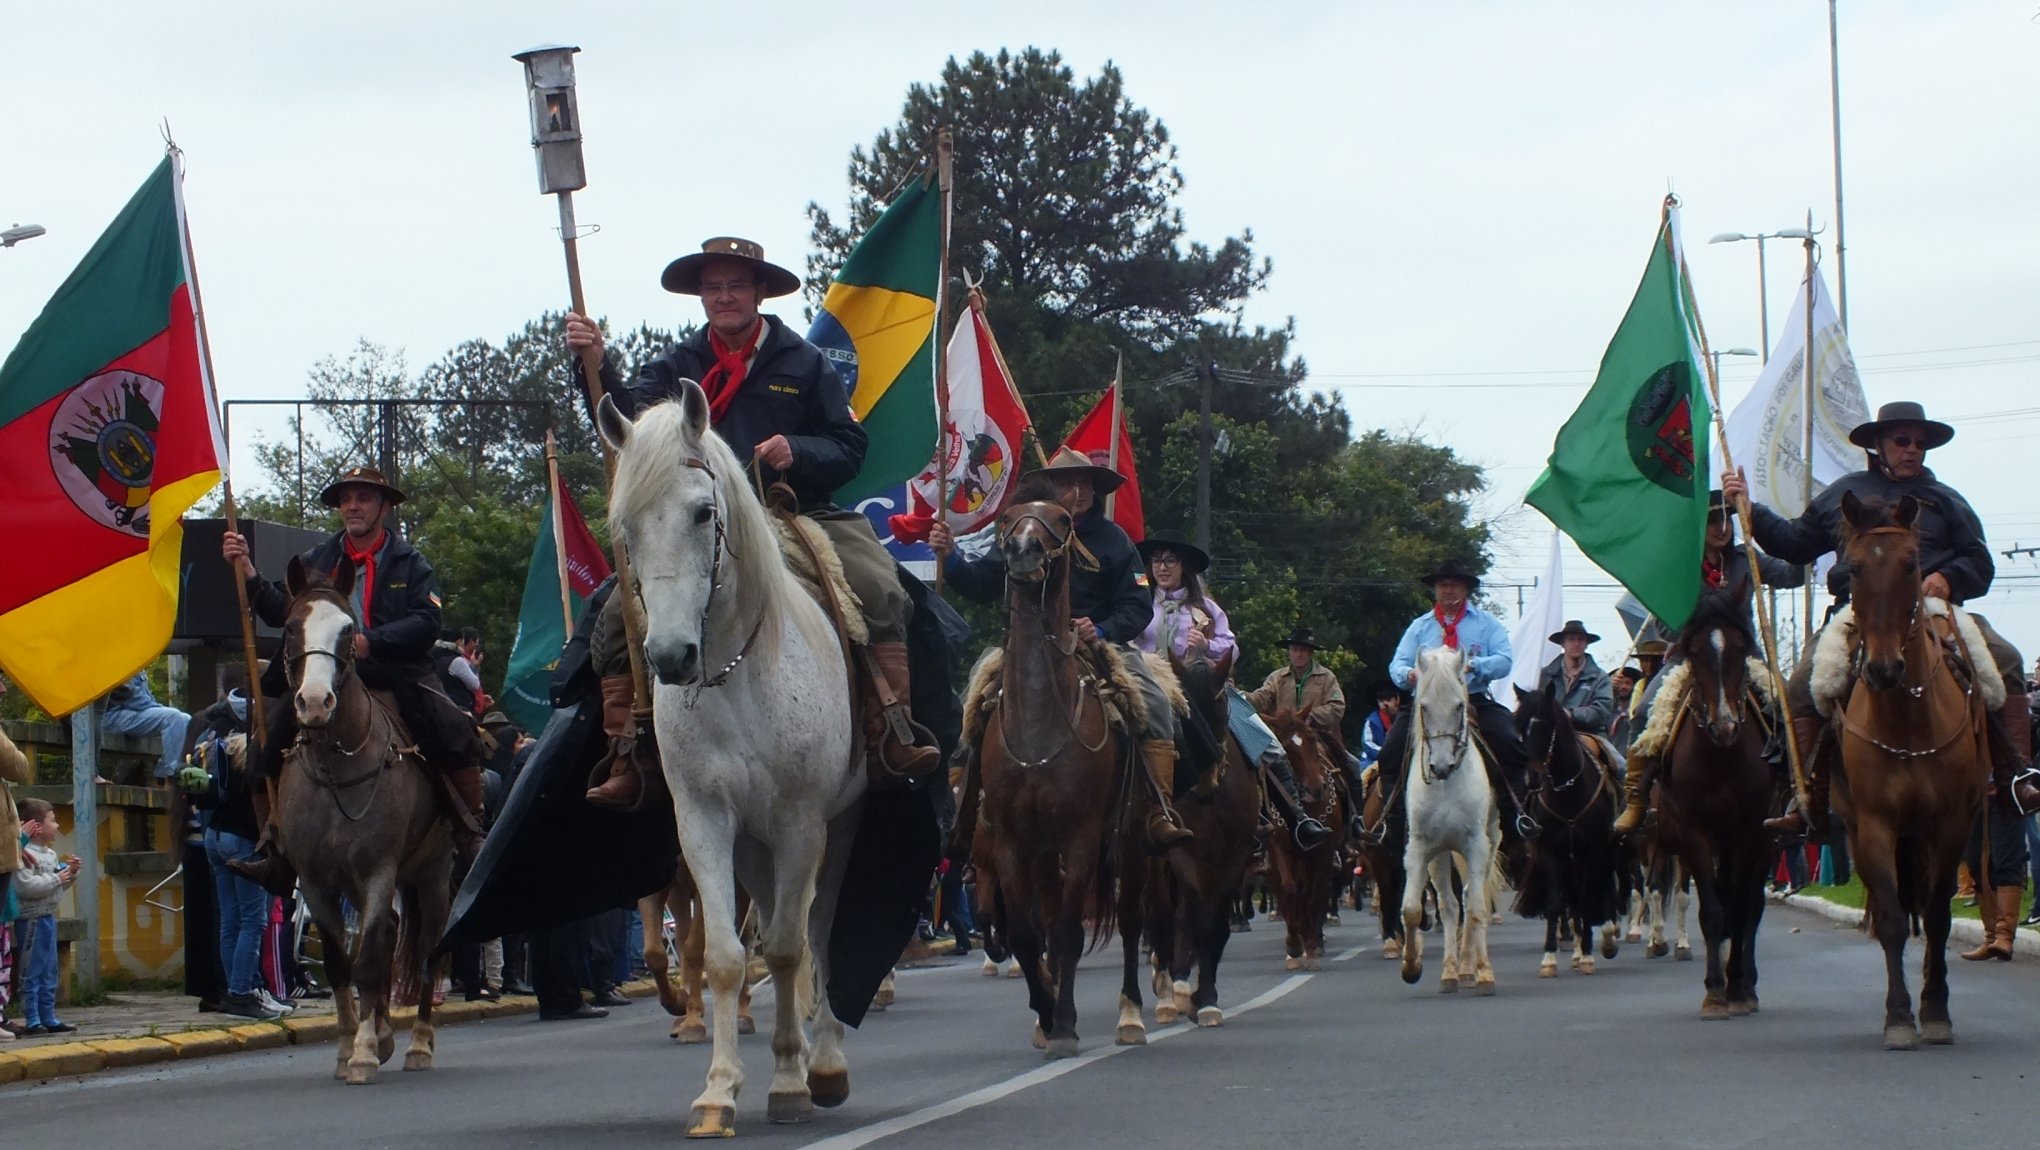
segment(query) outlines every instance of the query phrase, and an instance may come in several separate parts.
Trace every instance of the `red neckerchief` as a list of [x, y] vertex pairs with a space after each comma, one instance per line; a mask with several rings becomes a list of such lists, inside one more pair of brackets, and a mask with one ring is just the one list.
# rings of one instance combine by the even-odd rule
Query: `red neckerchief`
[[1725, 576], [1724, 563], [1703, 558], [1702, 571], [1704, 585], [1710, 589], [1717, 589], [1722, 586]]
[[1433, 613], [1442, 630], [1444, 646], [1448, 649], [1455, 650], [1459, 649], [1458, 626], [1463, 619], [1466, 611], [1466, 604], [1462, 603], [1456, 613], [1448, 619], [1441, 604], [1434, 604]]
[[363, 551], [356, 551], [351, 535], [343, 532], [341, 538], [344, 556], [356, 566], [362, 568], [362, 574], [360, 579], [362, 626], [367, 627], [369, 618], [376, 575], [375, 557], [386, 541], [386, 532], [379, 529], [372, 545]]
[[766, 326], [761, 316], [750, 340], [743, 347], [733, 348], [725, 343], [719, 333], [711, 329], [709, 336], [711, 349], [717, 358], [715, 364], [705, 372], [701, 382], [710, 404], [711, 424], [718, 424], [734, 400], [747, 372], [749, 358], [761, 340]]

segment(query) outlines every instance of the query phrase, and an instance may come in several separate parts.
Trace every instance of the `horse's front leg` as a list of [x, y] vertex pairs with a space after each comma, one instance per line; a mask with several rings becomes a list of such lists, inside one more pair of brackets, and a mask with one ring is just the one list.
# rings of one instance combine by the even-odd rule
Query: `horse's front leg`
[[1425, 891], [1428, 878], [1428, 862], [1418, 845], [1415, 830], [1413, 826], [1404, 857], [1404, 879], [1402, 897], [1402, 936], [1401, 977], [1406, 984], [1416, 984], [1422, 977], [1423, 933], [1421, 927]]
[[1469, 859], [1465, 890], [1467, 946], [1467, 964], [1472, 969], [1473, 989], [1476, 995], [1485, 996], [1493, 995], [1496, 990], [1496, 982], [1488, 951], [1488, 930], [1493, 917], [1491, 901], [1494, 897], [1490, 885], [1490, 870], [1495, 844], [1484, 835], [1471, 845], [1474, 853]]
[[305, 883], [301, 888], [322, 942], [326, 977], [334, 997], [337, 1037], [337, 1056], [334, 1078], [347, 1081], [350, 1063], [353, 1057], [359, 1024], [358, 1001], [354, 983], [354, 961], [346, 940], [345, 921], [339, 898]]
[[1459, 896], [1453, 889], [1454, 867], [1454, 853], [1448, 850], [1435, 855], [1429, 866], [1430, 880], [1438, 895], [1442, 935], [1442, 953], [1440, 993], [1453, 993], [1458, 990], [1461, 971], [1463, 938], [1462, 907]]
[[[1146, 881], [1154, 868], [1136, 863], [1128, 867], [1119, 884], [1116, 910], [1122, 945], [1122, 984], [1115, 1038], [1117, 1045], [1145, 1045], [1147, 1040], [1140, 983], [1140, 944], [1143, 926], [1148, 920], [1144, 903], [1149, 894]], [[1176, 905], [1155, 916], [1162, 928], [1156, 932], [1155, 962], [1163, 963], [1165, 950], [1180, 949], [1182, 943], [1177, 926], [1178, 916], [1167, 911], [1176, 910], [1189, 901], [1186, 891], [1175, 900]], [[1161, 1019], [1160, 1001], [1163, 991], [1157, 986], [1157, 1022]], [[1156, 889], [1152, 897], [1163, 898], [1162, 890]], [[1170, 935], [1170, 941], [1164, 944], [1159, 935]], [[1166, 883], [1155, 883], [1158, 889]]]
[[1723, 967], [1722, 952], [1726, 937], [1728, 915], [1723, 900], [1734, 892], [1724, 890], [1718, 876], [1719, 858], [1712, 858], [1696, 868], [1695, 882], [1706, 963], [1703, 982], [1704, 993], [1701, 1017], [1706, 1020], [1718, 1020], [1730, 1018], [1726, 977]]
[[354, 980], [360, 999], [354, 1046], [347, 1068], [347, 1082], [354, 1085], [373, 1084], [378, 1078], [380, 1065], [395, 1053], [394, 1030], [389, 1019], [389, 1001], [396, 932], [392, 876], [378, 873], [364, 886]]
[[1557, 978], [1557, 953], [1560, 919], [1562, 915], [1562, 909], [1548, 906], [1544, 915], [1546, 928], [1544, 946], [1539, 969], [1539, 978]]
[[745, 963], [744, 949], [735, 926], [735, 881], [732, 858], [736, 815], [725, 807], [712, 807], [695, 796], [681, 797], [682, 787], [673, 787], [681, 842], [699, 893], [704, 941], [703, 968], [710, 993], [712, 1056], [704, 1091], [693, 1101], [687, 1137], [716, 1137], [734, 1134], [735, 1103], [744, 1079], [738, 1050], [736, 1016]]
[[413, 1025], [403, 1067], [404, 1071], [426, 1071], [433, 1067], [436, 1048], [436, 1029], [433, 1019], [433, 1000], [441, 972], [449, 959], [433, 957], [443, 935], [443, 924], [447, 921], [451, 899], [451, 856], [449, 847], [417, 882], [405, 899], [405, 911], [410, 920], [403, 923], [419, 988]]
[[1084, 923], [1093, 868], [1102, 864], [1094, 855], [1080, 855], [1069, 859], [1061, 877], [1060, 905], [1054, 910], [1049, 939], [1051, 975], [1055, 985], [1052, 1024], [1048, 1030], [1046, 1056], [1052, 1059], [1074, 1057], [1079, 1051], [1074, 990], [1084, 939]]
[[808, 947], [807, 966], [810, 976], [802, 985], [806, 996], [812, 997], [814, 1041], [808, 1058], [807, 1083], [814, 1105], [828, 1109], [846, 1103], [850, 1095], [850, 1078], [844, 1044], [845, 1028], [833, 1011], [827, 991], [829, 978], [828, 956], [834, 925], [833, 917], [863, 805], [855, 804], [830, 821], [812, 910], [807, 917]]
[[1896, 869], [1897, 848], [1894, 833], [1878, 820], [1864, 817], [1859, 813], [1851, 832], [1851, 853], [1864, 887], [1872, 931], [1884, 950], [1887, 970], [1887, 993], [1883, 1037], [1886, 1050], [1908, 1050], [1918, 1047], [1920, 1040], [1904, 969], [1904, 949], [1908, 939], [1910, 922], [1899, 893]]
[[[777, 910], [766, 918], [760, 949], [773, 979], [775, 1015], [772, 1042], [774, 1073], [768, 1097], [768, 1122], [797, 1123], [812, 1120], [814, 1105], [807, 1075], [807, 1040], [802, 1026], [800, 981], [809, 937], [808, 919], [824, 850], [813, 835], [779, 834], [772, 863], [774, 892], [770, 905]], [[731, 1005], [731, 1029], [735, 1029], [735, 1001]], [[722, 999], [718, 990], [717, 1005], [720, 1020]]]
[[1924, 912], [1924, 954], [1922, 988], [1919, 1001], [1919, 1025], [1923, 1041], [1933, 1045], [1953, 1044], [1954, 1034], [1949, 1005], [1947, 943], [1951, 924], [1959, 846], [1943, 844], [1942, 849], [1922, 861], [1926, 872], [1924, 883], [1929, 889]]

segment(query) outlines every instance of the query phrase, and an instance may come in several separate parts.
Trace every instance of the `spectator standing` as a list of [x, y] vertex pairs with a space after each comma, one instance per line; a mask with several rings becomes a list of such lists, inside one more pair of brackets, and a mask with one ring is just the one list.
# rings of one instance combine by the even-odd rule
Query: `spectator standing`
[[13, 967], [13, 925], [17, 903], [13, 889], [14, 875], [22, 866], [22, 829], [10, 785], [28, 785], [31, 781], [27, 757], [0, 731], [0, 1041], [12, 1041], [15, 1033], [5, 1025]]
[[57, 1018], [55, 1011], [58, 958], [56, 912], [61, 894], [75, 883], [82, 866], [77, 858], [59, 860], [53, 848], [59, 830], [51, 804], [35, 799], [23, 799], [16, 809], [27, 842], [22, 848], [23, 861], [14, 881], [19, 908], [18, 925], [23, 956], [22, 996], [26, 1026], [22, 1034], [33, 1035], [75, 1032], [76, 1027]]
[[237, 691], [207, 711], [209, 737], [200, 744], [202, 763], [193, 763], [180, 771], [180, 784], [207, 813], [204, 837], [205, 856], [212, 874], [218, 925], [219, 959], [228, 979], [221, 1010], [230, 1016], [266, 1020], [278, 1019], [285, 1011], [261, 980], [262, 943], [268, 920], [270, 897], [260, 884], [227, 866], [230, 861], [253, 857], [260, 829], [253, 806], [251, 780], [246, 768], [247, 699]]

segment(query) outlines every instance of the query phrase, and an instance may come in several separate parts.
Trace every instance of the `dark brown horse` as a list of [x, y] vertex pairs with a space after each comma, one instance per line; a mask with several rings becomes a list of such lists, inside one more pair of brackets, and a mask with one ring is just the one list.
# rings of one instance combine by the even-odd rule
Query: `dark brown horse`
[[[1154, 955], [1155, 1022], [1168, 1025], [1189, 1014], [1203, 1027], [1221, 1026], [1225, 1017], [1217, 1004], [1216, 971], [1231, 933], [1231, 905], [1244, 885], [1253, 852], [1259, 797], [1256, 777], [1228, 732], [1227, 684], [1233, 656], [1230, 651], [1218, 664], [1198, 659], [1175, 667], [1191, 706], [1214, 733], [1225, 756], [1217, 790], [1208, 802], [1193, 796], [1178, 803], [1179, 816], [1196, 837], [1189, 844], [1149, 863], [1146, 934]], [[1194, 964], [1197, 975], [1194, 989], [1189, 981]]]
[[1618, 949], [1616, 930], [1623, 909], [1621, 872], [1627, 857], [1612, 828], [1619, 790], [1611, 768], [1592, 752], [1559, 699], [1556, 679], [1544, 688], [1521, 696], [1514, 718], [1528, 758], [1529, 800], [1545, 832], [1531, 845], [1515, 909], [1525, 917], [1543, 919], [1547, 927], [1539, 977], [1557, 976], [1557, 947], [1561, 926], [1570, 925], [1577, 943], [1571, 967], [1583, 976], [1596, 973], [1591, 946], [1596, 927], [1602, 928], [1601, 956], [1614, 959]]
[[1390, 960], [1400, 960], [1404, 943], [1400, 904], [1404, 886], [1403, 856], [1406, 840], [1399, 823], [1387, 823], [1388, 803], [1400, 801], [1400, 793], [1390, 797], [1385, 791], [1387, 771], [1377, 769], [1368, 781], [1360, 802], [1364, 828], [1379, 828], [1380, 840], [1364, 835], [1358, 842], [1366, 879], [1371, 882], [1382, 942], [1381, 957]]
[[[343, 563], [332, 581], [310, 572], [293, 557], [286, 582], [292, 598], [285, 626], [283, 653], [301, 735], [279, 779], [276, 821], [279, 843], [299, 872], [301, 889], [324, 942], [325, 963], [334, 993], [339, 1034], [336, 1076], [352, 1084], [373, 1083], [396, 1046], [389, 1012], [399, 928], [415, 967], [403, 973], [417, 989], [416, 1014], [404, 1070], [430, 1070], [434, 1057], [433, 995], [439, 965], [428, 958], [437, 949], [451, 902], [452, 843], [428, 773], [390, 700], [370, 692], [355, 671], [353, 640], [359, 625], [350, 600], [355, 568]], [[358, 938], [350, 948], [342, 901], [359, 916]]]
[[1287, 757], [1303, 795], [1303, 809], [1333, 832], [1308, 852], [1302, 849], [1280, 815], [1268, 849], [1274, 866], [1277, 901], [1286, 931], [1285, 970], [1318, 970], [1324, 950], [1324, 917], [1333, 911], [1340, 885], [1342, 853], [1348, 833], [1349, 816], [1341, 789], [1331, 782], [1332, 754], [1341, 752], [1310, 722], [1310, 709], [1279, 713], [1265, 717]]
[[1767, 738], [1762, 719], [1763, 702], [1746, 668], [1757, 647], [1749, 616], [1748, 584], [1704, 595], [1677, 639], [1676, 651], [1686, 669], [1687, 688], [1681, 701], [1662, 696], [1657, 705], [1679, 707], [1662, 762], [1659, 840], [1670, 845], [1695, 883], [1706, 958], [1702, 1019], [1722, 1019], [1750, 1014], [1758, 1010], [1756, 938], [1766, 902], [1765, 886], [1778, 848], [1763, 825], [1774, 794], [1773, 772], [1763, 755]]
[[[1835, 782], [1833, 805], [1848, 827], [1851, 852], [1863, 882], [1871, 926], [1885, 952], [1888, 979], [1884, 1036], [1887, 1050], [1953, 1042], [1946, 953], [1958, 864], [1985, 793], [1990, 766], [1985, 713], [1973, 673], [1959, 674], [1942, 641], [1947, 618], [1930, 618], [1924, 598], [1915, 529], [1920, 505], [1909, 495], [1892, 508], [1848, 494], [1842, 500], [1855, 635], [1852, 657], [1858, 680], [1840, 714], [1841, 772]], [[1925, 962], [1917, 1025], [1904, 972], [1904, 951], [1912, 920], [1924, 926]]]
[[1128, 818], [1129, 802], [1144, 808], [1150, 797], [1134, 784], [1138, 771], [1133, 740], [1110, 724], [1104, 699], [1070, 616], [1068, 579], [1076, 535], [1072, 514], [1054, 502], [1028, 501], [1007, 508], [997, 530], [1007, 572], [1007, 623], [997, 701], [982, 734], [980, 826], [990, 828], [988, 851], [980, 851], [980, 879], [988, 868], [995, 888], [994, 926], [1020, 964], [1038, 1022], [1036, 1040], [1051, 1058], [1074, 1057], [1079, 1051], [1074, 986], [1088, 919], [1094, 946], [1118, 926], [1125, 951], [1118, 1034], [1120, 1044], [1145, 1043], [1137, 969], [1144, 879], [1138, 824]]

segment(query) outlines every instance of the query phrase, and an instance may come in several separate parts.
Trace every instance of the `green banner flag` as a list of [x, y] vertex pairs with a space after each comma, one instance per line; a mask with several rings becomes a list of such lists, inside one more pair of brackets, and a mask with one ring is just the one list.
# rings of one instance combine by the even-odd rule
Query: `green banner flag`
[[1711, 418], [1702, 366], [1698, 326], [1678, 239], [1676, 209], [1671, 209], [1660, 226], [1642, 282], [1605, 353], [1594, 385], [1558, 434], [1546, 469], [1524, 498], [1575, 541], [1585, 555], [1621, 582], [1666, 626], [1682, 627], [1699, 599], [1709, 482], [1702, 472]]
[[540, 523], [520, 607], [519, 625], [505, 673], [502, 709], [523, 729], [535, 733], [543, 729], [552, 712], [550, 683], [569, 635], [568, 613], [578, 618], [597, 587], [610, 576], [610, 566], [563, 483], [556, 475], [551, 483], [547, 510]]

